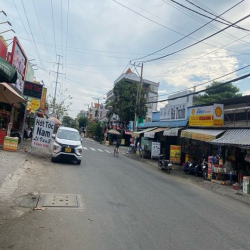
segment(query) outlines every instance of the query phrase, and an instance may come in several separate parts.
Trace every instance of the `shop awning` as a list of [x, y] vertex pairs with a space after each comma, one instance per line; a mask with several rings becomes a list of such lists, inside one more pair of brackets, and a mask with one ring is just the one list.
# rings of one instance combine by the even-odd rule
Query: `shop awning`
[[243, 147], [249, 148], [250, 146], [250, 129], [229, 129], [231, 130], [227, 130], [224, 135], [217, 139], [212, 140], [211, 142], [212, 144], [225, 145], [229, 145]]
[[180, 128], [172, 128], [164, 131], [163, 136], [178, 136], [178, 133], [181, 128], [182, 130], [182, 127], [178, 127]]
[[197, 129], [189, 129], [181, 131], [181, 137], [183, 137], [197, 140], [204, 141], [209, 141], [209, 142], [213, 140], [218, 136], [224, 132], [226, 131], [224, 130], [219, 130]]
[[152, 131], [153, 130], [157, 128], [155, 127], [151, 127], [153, 128], [148, 128], [144, 130], [136, 132], [134, 132], [133, 131], [132, 136], [135, 137], [139, 138], [141, 134], [145, 133], [146, 132]]
[[15, 83], [17, 79], [17, 73], [14, 67], [7, 62], [7, 61], [0, 57], [0, 82]]
[[154, 138], [156, 133], [162, 132], [163, 131], [168, 129], [166, 128], [157, 128], [148, 132], [146, 132], [144, 133], [144, 137], [149, 138]]
[[0, 83], [0, 102], [12, 104], [14, 103], [23, 102], [26, 100], [16, 92], [9, 84], [5, 83]]

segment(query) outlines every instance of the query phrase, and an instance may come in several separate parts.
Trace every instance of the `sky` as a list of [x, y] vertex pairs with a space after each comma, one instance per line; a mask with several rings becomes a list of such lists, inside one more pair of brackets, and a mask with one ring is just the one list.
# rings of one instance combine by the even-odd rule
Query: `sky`
[[[44, 82], [50, 95], [54, 97], [57, 66], [60, 57], [58, 85], [56, 98], [67, 103], [72, 102], [69, 113], [74, 119], [80, 110], [87, 110], [87, 105], [99, 98], [100, 102], [105, 102], [105, 95], [113, 86], [115, 80], [129, 67], [136, 73], [140, 73], [140, 68], [129, 65], [130, 61], [137, 64], [143, 62], [143, 78], [160, 83], [159, 92], [159, 100], [167, 99], [169, 94], [199, 85], [196, 90], [204, 88], [207, 82], [217, 78], [222, 82], [250, 73], [250, 67], [236, 72], [235, 71], [250, 64], [250, 32], [239, 28], [231, 27], [195, 45], [191, 45], [229, 26], [213, 21], [196, 32], [171, 46], [170, 45], [212, 20], [197, 14], [176, 4], [171, 0], [42, 0], [0, 0], [0, 9], [7, 13], [7, 17], [0, 13], [0, 22], [10, 21], [13, 29], [16, 33], [8, 32], [2, 34], [6, 40], [17, 36], [29, 60], [39, 68], [35, 72], [36, 80]], [[230, 10], [239, 1], [231, 0], [174, 0], [187, 7], [213, 18], [220, 15], [225, 20], [234, 23], [250, 14], [250, 1], [246, 0]], [[243, 94], [250, 94], [249, 78], [234, 83]], [[245, 29], [250, 28], [250, 17], [236, 24]], [[214, 14], [213, 16], [196, 7], [190, 3], [195, 4]], [[1, 32], [10, 28], [7, 24], [1, 24]], [[138, 59], [168, 46], [169, 47], [142, 59]], [[146, 61], [166, 55], [164, 58], [148, 62]], [[158, 108], [164, 106], [167, 102], [160, 102]], [[220, 77], [232, 72], [233, 73], [224, 77]], [[67, 98], [70, 94], [72, 99]]]

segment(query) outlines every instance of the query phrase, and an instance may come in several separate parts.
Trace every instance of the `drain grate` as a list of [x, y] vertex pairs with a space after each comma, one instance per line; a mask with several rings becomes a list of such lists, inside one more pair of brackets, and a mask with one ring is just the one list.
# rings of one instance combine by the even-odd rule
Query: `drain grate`
[[77, 195], [65, 195], [49, 194], [45, 194], [44, 197], [42, 205], [44, 207], [77, 207], [79, 206], [78, 203]]

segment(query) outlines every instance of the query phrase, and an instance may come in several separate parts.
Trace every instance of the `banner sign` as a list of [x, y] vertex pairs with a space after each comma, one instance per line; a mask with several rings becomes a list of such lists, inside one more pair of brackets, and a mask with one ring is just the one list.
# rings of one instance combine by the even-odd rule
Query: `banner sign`
[[37, 117], [35, 121], [34, 127], [34, 131], [33, 135], [32, 142], [31, 146], [45, 149], [50, 149], [51, 140], [54, 129], [55, 124], [54, 121], [53, 121], [46, 119]]
[[190, 110], [189, 119], [189, 126], [207, 126], [205, 127], [214, 126], [223, 126], [224, 122], [224, 105], [222, 104], [213, 104], [215, 105], [208, 106], [191, 108]]
[[156, 158], [159, 157], [160, 153], [160, 142], [152, 142], [152, 145], [151, 158], [156, 157]]
[[163, 134], [163, 136], [178, 136], [178, 133], [180, 128], [170, 128], [172, 129], [165, 130]]
[[180, 163], [181, 151], [181, 147], [176, 145], [170, 145], [170, 162], [176, 163]]
[[32, 97], [37, 99], [41, 99], [43, 91], [43, 85], [31, 82], [26, 81], [24, 82], [23, 95], [25, 96]]
[[177, 105], [167, 105], [166, 107], [160, 108], [160, 121], [164, 121], [181, 120], [186, 119], [186, 113], [187, 108], [186, 104], [179, 104]]
[[40, 103], [40, 109], [45, 110], [45, 105], [47, 92], [47, 88], [43, 87], [42, 97]]

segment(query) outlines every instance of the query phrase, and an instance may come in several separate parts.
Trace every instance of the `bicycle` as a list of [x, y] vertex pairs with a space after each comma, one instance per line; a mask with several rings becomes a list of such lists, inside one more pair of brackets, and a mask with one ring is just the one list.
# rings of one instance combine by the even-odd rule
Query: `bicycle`
[[119, 154], [119, 150], [116, 146], [114, 149], [114, 158], [116, 156], [117, 158]]

